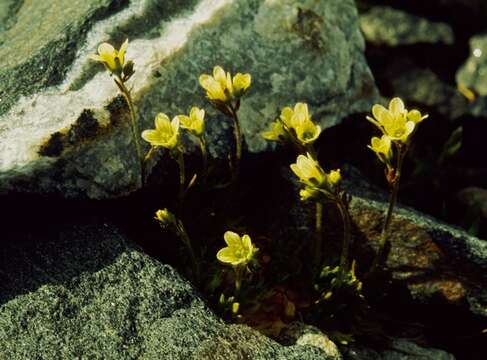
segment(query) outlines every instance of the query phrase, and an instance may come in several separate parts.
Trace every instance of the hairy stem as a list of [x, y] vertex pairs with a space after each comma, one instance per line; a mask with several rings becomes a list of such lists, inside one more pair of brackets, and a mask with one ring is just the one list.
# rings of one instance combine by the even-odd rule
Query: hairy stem
[[181, 214], [183, 207], [186, 189], [185, 185], [186, 181], [185, 168], [184, 158], [184, 154], [182, 149], [178, 149], [177, 152], [176, 159], [178, 164], [179, 170], [179, 187], [178, 202], [179, 216], [181, 216]]
[[232, 117], [234, 124], [234, 132], [236, 144], [236, 152], [234, 161], [232, 167], [232, 182], [235, 182], [239, 176], [240, 168], [240, 163], [242, 156], [242, 140], [241, 129], [236, 109], [231, 106]]
[[398, 150], [397, 164], [394, 173], [394, 178], [391, 184], [392, 188], [390, 194], [388, 208], [385, 215], [385, 219], [381, 231], [378, 250], [370, 271], [371, 272], [375, 272], [377, 268], [383, 266], [387, 259], [388, 252], [390, 248], [390, 240], [388, 237], [389, 228], [392, 220], [393, 211], [396, 204], [400, 181], [402, 165], [407, 149], [404, 144], [403, 145], [398, 146]]
[[131, 126], [132, 134], [136, 150], [137, 157], [139, 162], [141, 178], [141, 185], [143, 186], [145, 182], [144, 160], [138, 135], [139, 135], [138, 123], [137, 121], [135, 109], [129, 90], [126, 87], [123, 81], [118, 77], [115, 81], [117, 84], [128, 105], [131, 119]]
[[206, 183], [208, 172], [208, 156], [206, 144], [206, 141], [203, 135], [198, 138], [200, 146], [202, 158], [202, 184], [205, 185]]
[[342, 274], [346, 274], [348, 272], [349, 262], [349, 250], [352, 242], [351, 225], [350, 215], [348, 209], [346, 205], [341, 197], [339, 197], [336, 203], [343, 221], [343, 243], [342, 250], [340, 258], [340, 270]]
[[235, 294], [234, 294], [237, 299], [238, 296], [241, 288], [242, 278], [242, 269], [240, 266], [236, 266], [235, 268], [234, 266], [235, 274]]
[[176, 219], [177, 224], [176, 226], [178, 235], [184, 244], [187, 248], [190, 255], [191, 260], [192, 264], [193, 277], [196, 283], [200, 282], [199, 281], [200, 275], [199, 263], [197, 260], [191, 241], [186, 231], [182, 222], [178, 219], [177, 221]]
[[322, 232], [323, 205], [320, 201], [316, 201], [315, 218], [315, 235], [313, 247], [314, 258], [313, 263], [313, 267], [318, 271], [321, 262], [322, 242], [323, 239]]

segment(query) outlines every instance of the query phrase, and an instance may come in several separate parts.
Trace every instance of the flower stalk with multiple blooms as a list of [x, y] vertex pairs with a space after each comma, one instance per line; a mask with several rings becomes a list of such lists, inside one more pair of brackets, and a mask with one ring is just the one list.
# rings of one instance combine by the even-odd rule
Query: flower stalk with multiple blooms
[[[333, 289], [344, 284], [360, 292], [361, 284], [355, 275], [355, 262], [349, 263], [349, 250], [352, 240], [352, 230], [349, 209], [350, 196], [341, 189], [341, 175], [340, 168], [326, 172], [319, 163], [314, 144], [321, 134], [321, 127], [313, 121], [306, 103], [298, 103], [293, 107], [284, 107], [279, 116], [262, 135], [266, 140], [292, 144], [299, 151], [296, 160], [290, 167], [300, 184], [299, 194], [301, 201], [315, 201], [315, 239], [310, 243], [313, 256], [312, 268], [317, 279], [324, 281], [331, 278], [332, 289], [323, 293], [322, 300], [330, 299]], [[179, 166], [179, 176], [178, 208], [175, 215], [167, 209], [157, 210], [155, 217], [161, 227], [172, 231], [187, 249], [191, 260], [193, 278], [198, 284], [200, 277], [200, 266], [192, 242], [182, 222], [184, 201], [186, 193], [196, 180], [196, 174], [187, 185], [184, 154], [185, 150], [181, 138], [182, 128], [197, 139], [201, 151], [202, 161], [201, 182], [205, 186], [208, 174], [208, 155], [205, 136], [205, 110], [193, 106], [188, 115], [177, 115], [172, 120], [164, 113], [156, 114], [154, 128], [142, 131], [141, 137], [152, 146], [146, 156], [142, 156], [136, 113], [132, 98], [126, 84], [134, 73], [134, 62], [125, 60], [125, 53], [129, 43], [127, 39], [118, 50], [108, 43], [101, 44], [98, 48], [98, 54], [89, 56], [94, 60], [102, 63], [111, 75], [129, 107], [132, 133], [140, 169], [142, 185], [145, 181], [144, 164], [158, 148], [165, 148]], [[377, 104], [372, 107], [372, 116], [367, 116], [368, 120], [381, 131], [380, 137], [373, 136], [368, 146], [385, 166], [385, 176], [390, 189], [389, 204], [381, 231], [378, 250], [370, 271], [372, 273], [384, 264], [390, 244], [388, 233], [397, 199], [403, 163], [418, 124], [428, 117], [417, 110], [407, 110], [400, 98], [393, 98], [387, 108]], [[242, 98], [251, 86], [251, 75], [238, 73], [234, 76], [215, 65], [212, 75], [202, 74], [198, 80], [211, 104], [219, 111], [233, 120], [235, 140], [235, 153], [229, 156], [233, 184], [238, 179], [243, 148], [243, 141], [238, 114]], [[224, 235], [225, 246], [217, 252], [216, 257], [219, 262], [232, 267], [235, 281], [234, 294], [227, 299], [222, 293], [220, 303], [231, 308], [231, 313], [237, 317], [240, 306], [238, 299], [245, 274], [251, 274], [252, 264], [257, 264], [256, 255], [259, 250], [253, 243], [249, 235], [226, 231]], [[327, 200], [336, 205], [343, 222], [343, 241], [339, 265], [335, 267], [323, 266], [323, 204]]]
[[[340, 190], [341, 174], [339, 169], [333, 170], [327, 173], [313, 157], [309, 152], [305, 155], [298, 155], [296, 163], [290, 165], [291, 171], [296, 175], [303, 186], [299, 193], [302, 201], [313, 199], [317, 203], [317, 214], [316, 218], [317, 226], [317, 230], [321, 231], [322, 205], [323, 201], [331, 201], [335, 203], [339, 211], [342, 218], [344, 229], [344, 235], [342, 248], [342, 252], [340, 256], [340, 267], [342, 274], [348, 273], [348, 265], [349, 249], [351, 242], [351, 223], [348, 211], [348, 204], [349, 200], [347, 194]], [[321, 242], [317, 241], [314, 246], [315, 266], [321, 265]]]
[[134, 73], [134, 63], [130, 60], [126, 61], [125, 57], [125, 53], [128, 46], [128, 38], [121, 46], [118, 52], [111, 44], [105, 43], [100, 44], [98, 48], [98, 54], [89, 55], [91, 59], [102, 63], [109, 72], [112, 77], [113, 74], [115, 83], [125, 99], [129, 108], [131, 123], [131, 128], [133, 139], [140, 168], [141, 180], [141, 184], [143, 185], [145, 181], [144, 168], [144, 160], [139, 139], [139, 134], [138, 125], [135, 108], [133, 102], [130, 92], [127, 87], [126, 83]]
[[282, 109], [280, 117], [272, 123], [270, 130], [263, 132], [262, 136], [267, 140], [293, 144], [300, 154], [297, 158], [296, 163], [291, 165], [291, 169], [304, 186], [299, 193], [302, 201], [315, 200], [316, 205], [315, 224], [315, 237], [313, 246], [314, 268], [318, 269], [322, 260], [322, 231], [323, 201], [332, 201], [336, 203], [342, 217], [344, 226], [344, 238], [342, 252], [340, 260], [340, 266], [343, 273], [348, 272], [348, 254], [351, 241], [351, 228], [348, 210], [348, 202], [346, 194], [340, 191], [341, 174], [339, 169], [326, 173], [318, 163], [316, 152], [313, 145], [321, 133], [321, 127], [313, 122], [306, 103], [297, 103], [294, 108], [286, 107]]
[[[281, 112], [280, 117], [273, 122], [270, 129], [262, 133], [262, 137], [266, 140], [293, 144], [299, 154], [307, 154], [315, 160], [316, 154], [313, 144], [318, 138], [321, 132], [321, 127], [315, 124], [310, 115], [307, 104], [303, 103], [297, 103], [294, 108], [288, 107], [284, 107]], [[321, 255], [323, 238], [322, 233], [323, 206], [321, 201], [316, 201], [315, 218], [315, 238], [313, 241], [314, 267], [317, 268], [321, 260]], [[303, 189], [300, 193], [301, 199], [305, 200], [312, 197], [311, 188]]]
[[236, 144], [236, 153], [234, 157], [230, 156], [230, 163], [232, 171], [232, 183], [238, 178], [243, 148], [243, 142], [240, 124], [237, 113], [240, 107], [241, 98], [247, 91], [251, 84], [251, 78], [250, 74], [237, 73], [233, 78], [230, 73], [225, 71], [219, 66], [215, 66], [213, 70], [213, 75], [203, 74], [199, 78], [199, 82], [205, 91], [208, 99], [215, 108], [233, 120], [234, 126], [234, 132]]
[[318, 138], [321, 132], [321, 127], [314, 123], [309, 113], [307, 104], [303, 103], [297, 103], [294, 108], [286, 107], [282, 109], [280, 117], [273, 122], [270, 129], [262, 133], [263, 138], [269, 141], [275, 141], [284, 143], [289, 142], [293, 144], [297, 149], [299, 153], [310, 153], [314, 156], [316, 156], [313, 144]]
[[[142, 131], [142, 138], [150, 144], [151, 148], [147, 154], [146, 158], [150, 157], [154, 150], [160, 147], [167, 149], [172, 157], [177, 162], [179, 169], [178, 216], [182, 216], [185, 195], [188, 189], [193, 185], [196, 175], [192, 179], [186, 186], [186, 177], [184, 157], [184, 150], [181, 138], [181, 128], [185, 129], [199, 139], [203, 157], [203, 177], [206, 177], [207, 167], [207, 159], [204, 135], [205, 124], [204, 119], [205, 111], [193, 106], [189, 116], [183, 115], [176, 116], [171, 120], [166, 114], [162, 113], [157, 114], [155, 121], [155, 128]], [[187, 233], [182, 221], [166, 209], [156, 211], [155, 218], [163, 228], [167, 228], [177, 236], [187, 248], [190, 255], [193, 268], [193, 276], [196, 282], [199, 282], [200, 273], [199, 268], [199, 263], [196, 257], [190, 238]]]
[[407, 110], [402, 100], [396, 97], [391, 100], [387, 109], [381, 105], [377, 104], [372, 107], [372, 113], [373, 117], [367, 116], [367, 119], [381, 131], [382, 137], [372, 137], [371, 142], [368, 146], [385, 166], [385, 176], [390, 189], [390, 195], [389, 204], [381, 232], [378, 251], [375, 259], [371, 268], [371, 273], [384, 263], [387, 257], [387, 252], [390, 247], [390, 243], [387, 236], [397, 198], [403, 163], [411, 141], [411, 139], [417, 129], [418, 124], [422, 122], [429, 115], [423, 115], [417, 110]]

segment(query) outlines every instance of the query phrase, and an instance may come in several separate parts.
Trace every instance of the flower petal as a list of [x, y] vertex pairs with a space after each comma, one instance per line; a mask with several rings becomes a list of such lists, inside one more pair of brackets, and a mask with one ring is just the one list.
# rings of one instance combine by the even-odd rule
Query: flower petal
[[233, 86], [235, 91], [239, 92], [243, 92], [249, 88], [251, 83], [251, 76], [252, 75], [248, 74], [237, 73], [233, 78]]
[[121, 65], [123, 66], [125, 58], [125, 53], [128, 46], [128, 37], [123, 44], [122, 44], [118, 53], [118, 57]]
[[392, 115], [397, 115], [404, 112], [405, 111], [405, 107], [403, 102], [400, 98], [396, 97], [392, 99], [389, 104], [389, 111], [394, 114]]
[[194, 119], [203, 119], [205, 115], [205, 110], [197, 107], [192, 107], [191, 111], [190, 112], [190, 117]]
[[176, 133], [178, 132], [180, 124], [178, 116], [177, 116], [173, 118], [173, 119], [170, 123], [172, 130]]
[[372, 113], [375, 119], [380, 123], [382, 122], [383, 114], [388, 112], [388, 110], [383, 106], [379, 104], [377, 104], [372, 107]]
[[295, 106], [294, 111], [294, 115], [296, 119], [300, 122], [302, 122], [306, 121], [309, 117], [308, 107], [307, 104], [303, 103], [297, 103]]
[[199, 81], [200, 84], [206, 91], [208, 87], [208, 83], [211, 78], [211, 76], [207, 74], [202, 74], [201, 76], [200, 74]]
[[376, 151], [376, 149], [380, 148], [381, 143], [381, 139], [377, 137], [373, 137], [371, 140], [371, 146], [372, 150]]
[[223, 248], [218, 251], [216, 256], [218, 260], [224, 263], [230, 264], [232, 265], [236, 265], [238, 264], [240, 259], [239, 259], [235, 256], [235, 252], [230, 248], [228, 247], [224, 247], [226, 248]]
[[115, 55], [115, 49], [111, 44], [107, 43], [103, 43], [98, 46], [98, 53], [101, 55], [105, 54], [113, 56]]
[[224, 90], [226, 88], [227, 82], [227, 78], [225, 72], [221, 66], [215, 66], [213, 70], [213, 79], [219, 83]]
[[240, 248], [241, 246], [241, 240], [240, 236], [236, 233], [231, 231], [226, 231], [224, 235], [224, 239], [228, 246], [231, 247], [235, 247]]
[[412, 109], [414, 110], [409, 111], [407, 115], [407, 119], [414, 122], [415, 124], [419, 123], [427, 117], [427, 114], [426, 116], [422, 116], [422, 115], [418, 110]]
[[298, 165], [294, 163], [290, 165], [291, 170], [292, 170], [297, 177], [301, 179], [303, 177], [302, 174], [301, 170], [298, 166]]
[[408, 121], [405, 126], [406, 130], [406, 133], [408, 137], [413, 131], [414, 131], [415, 127], [416, 124], [412, 121]]
[[150, 143], [155, 146], [160, 146], [161, 144], [161, 139], [162, 141], [160, 134], [157, 130], [153, 130], [152, 129], [148, 130], [144, 130], [141, 135], [142, 138], [146, 141]]
[[366, 116], [366, 119], [377, 127], [382, 130], [382, 125], [377, 121], [373, 118], [369, 116]]
[[193, 122], [191, 118], [187, 116], [183, 115], [178, 115], [177, 117], [179, 120], [181, 127], [185, 129], [191, 129], [192, 127]]
[[155, 127], [158, 131], [159, 130], [167, 129], [168, 126], [170, 126], [170, 118], [164, 113], [159, 113], [156, 115], [155, 122]]
[[291, 119], [294, 113], [294, 111], [292, 108], [288, 107], [284, 107], [281, 112], [280, 118], [286, 126], [290, 127], [291, 125]]
[[95, 54], [90, 54], [88, 57], [92, 60], [100, 62], [103, 62], [103, 60], [99, 55]]
[[242, 236], [242, 244], [245, 250], [251, 252], [253, 248], [253, 247], [250, 236], [246, 234]]

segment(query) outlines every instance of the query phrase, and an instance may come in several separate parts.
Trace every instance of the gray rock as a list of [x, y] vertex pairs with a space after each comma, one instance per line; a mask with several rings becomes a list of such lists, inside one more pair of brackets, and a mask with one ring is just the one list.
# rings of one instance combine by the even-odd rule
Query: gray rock
[[486, 233], [487, 225], [487, 189], [473, 186], [462, 189], [455, 195], [459, 205], [459, 213], [463, 215], [463, 225], [467, 227], [472, 234], [478, 234], [481, 236]]
[[382, 352], [378, 352], [370, 349], [360, 348], [350, 348], [347, 353], [347, 358], [351, 360], [455, 360], [455, 357], [451, 354], [439, 349], [422, 347], [410, 341], [403, 339], [395, 339], [392, 343], [389, 349]]
[[406, 45], [421, 43], [436, 43], [453, 44], [454, 40], [454, 36], [453, 31], [447, 23], [433, 22], [421, 17], [419, 17], [391, 7], [381, 6], [374, 6], [368, 11], [360, 16], [360, 27], [367, 41], [374, 44], [391, 46]]
[[479, 96], [472, 102], [469, 108], [469, 113], [475, 117], [479, 117], [481, 118], [486, 116], [487, 114], [487, 96]]
[[16, 11], [21, 4], [21, 2], [16, 0], [5, 0], [0, 3], [0, 32], [8, 29], [15, 21], [15, 17]]
[[[487, 280], [487, 241], [472, 236], [463, 230], [449, 225], [412, 209], [399, 205], [395, 210], [389, 233], [391, 248], [387, 264], [392, 273], [393, 278], [406, 286], [414, 300], [420, 303], [436, 303], [441, 300], [446, 304], [463, 307], [466, 303], [469, 311], [477, 316], [487, 317], [487, 291], [484, 286]], [[380, 231], [385, 211], [388, 205], [387, 195], [367, 184], [359, 173], [352, 169], [346, 172], [349, 178], [347, 188], [353, 196], [349, 209], [359, 237], [376, 249], [380, 236]]]
[[[475, 237], [460, 229], [442, 222], [429, 216], [399, 204], [395, 209], [389, 232], [391, 247], [387, 264], [396, 283], [402, 285], [417, 304], [436, 304], [440, 303], [468, 311], [475, 316], [487, 318], [487, 290], [485, 286], [487, 279], [487, 241]], [[357, 245], [357, 263], [364, 264], [370, 255], [363, 249], [377, 249], [385, 211], [388, 206], [388, 194], [367, 182], [357, 169], [346, 165], [341, 167], [344, 189], [353, 196], [349, 208], [354, 230], [353, 234]], [[282, 236], [288, 236], [293, 233], [300, 238], [307, 238], [313, 230], [313, 214], [308, 212], [309, 207], [301, 202], [296, 195], [296, 203], [291, 209]], [[342, 220], [338, 216], [334, 204], [327, 203], [324, 210], [327, 221], [324, 225], [325, 239], [341, 239], [343, 235], [342, 230]], [[364, 273], [368, 269], [361, 269]]]
[[458, 192], [457, 197], [460, 202], [469, 207], [474, 208], [478, 212], [481, 217], [487, 220], [487, 189], [476, 187], [468, 187]]
[[294, 322], [289, 324], [281, 335], [279, 339], [281, 343], [293, 345], [295, 344], [305, 346], [307, 345], [316, 347], [322, 349], [332, 360], [342, 360], [342, 356], [336, 344], [324, 333], [316, 327], [300, 322]]
[[455, 360], [455, 357], [451, 354], [439, 349], [421, 347], [414, 343], [410, 341], [403, 339], [396, 339], [392, 344], [392, 349], [384, 352], [382, 356], [383, 360], [408, 360], [419, 359], [444, 360]]
[[73, 359], [77, 358], [110, 359], [245, 359], [330, 359], [320, 349], [308, 346], [282, 346], [251, 329], [240, 325], [226, 325], [209, 310], [194, 288], [169, 266], [160, 263], [134, 248], [121, 232], [110, 224], [81, 224], [70, 225], [44, 235], [32, 233], [3, 239], [0, 266], [0, 341], [1, 357], [8, 359]]
[[[69, 197], [106, 198], [126, 194], [140, 186], [128, 121], [127, 108], [117, 95], [117, 88], [102, 67], [86, 58], [101, 42], [108, 41], [118, 46], [127, 36], [130, 40], [127, 57], [134, 60], [136, 72], [130, 82], [142, 129], [152, 127], [155, 114], [164, 111], [171, 116], [188, 111], [191, 105], [205, 106], [208, 111], [208, 131], [211, 155], [225, 158], [232, 141], [230, 122], [208, 106], [198, 83], [198, 75], [210, 72], [215, 64], [220, 64], [230, 71], [250, 72], [253, 77], [253, 86], [241, 105], [240, 117], [247, 146], [252, 153], [267, 150], [270, 145], [258, 136], [278, 114], [281, 107], [300, 101], [308, 102], [315, 117], [323, 127], [332, 126], [351, 113], [368, 110], [378, 93], [363, 55], [364, 42], [359, 30], [357, 12], [353, 0], [305, 1], [216, 0], [184, 1], [141, 0], [129, 2], [102, 0], [90, 0], [81, 5], [75, 3], [58, 6], [59, 1], [25, 3], [11, 13], [12, 24], [0, 34], [2, 40], [0, 80], [1, 105], [0, 110], [0, 193], [14, 189], [33, 192], [57, 192]], [[44, 18], [54, 13], [56, 18], [52, 24]], [[29, 44], [22, 43], [27, 35]]]
[[392, 72], [390, 79], [394, 94], [406, 101], [410, 101], [419, 104], [425, 105], [436, 110], [440, 114], [445, 116], [449, 119], [454, 120], [465, 114], [469, 111], [469, 104], [467, 99], [456, 89], [443, 81], [431, 70], [413, 67], [407, 71]]
[[468, 59], [458, 71], [456, 75], [457, 83], [473, 90], [482, 96], [487, 95], [487, 35], [478, 35], [470, 38], [470, 48], [471, 52]]

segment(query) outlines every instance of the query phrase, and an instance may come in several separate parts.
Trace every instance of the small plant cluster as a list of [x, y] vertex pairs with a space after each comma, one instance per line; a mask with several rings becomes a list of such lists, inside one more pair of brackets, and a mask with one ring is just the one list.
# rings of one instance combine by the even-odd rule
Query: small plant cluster
[[[217, 251], [215, 259], [226, 267], [222, 268], [212, 264], [211, 259], [205, 258], [201, 249], [196, 249], [183, 222], [185, 198], [188, 190], [198, 183], [202, 189], [211, 187], [208, 182], [209, 173], [207, 143], [205, 133], [205, 110], [195, 106], [186, 114], [175, 115], [172, 119], [164, 113], [157, 114], [153, 129], [148, 129], [139, 134], [135, 109], [126, 83], [134, 73], [134, 62], [125, 60], [126, 40], [118, 51], [106, 43], [99, 46], [97, 55], [92, 55], [92, 59], [103, 63], [113, 77], [129, 108], [133, 140], [139, 164], [142, 184], [146, 181], [146, 163], [160, 148], [165, 149], [179, 166], [179, 189], [176, 209], [172, 212], [166, 208], [157, 210], [154, 217], [160, 226], [176, 235], [187, 250], [192, 264], [191, 276], [195, 283], [209, 292], [216, 301], [223, 315], [235, 321], [245, 321], [267, 333], [277, 336], [285, 324], [282, 319], [294, 319], [299, 309], [323, 309], [330, 305], [331, 298], [345, 308], [348, 301], [363, 301], [362, 283], [356, 274], [357, 262], [349, 256], [353, 242], [352, 222], [349, 211], [351, 196], [341, 187], [342, 177], [340, 169], [325, 170], [320, 164], [315, 144], [323, 129], [313, 120], [307, 104], [300, 103], [282, 109], [280, 115], [262, 135], [264, 139], [293, 147], [296, 152], [295, 162], [289, 167], [297, 180], [301, 202], [312, 204], [314, 211], [314, 235], [304, 244], [311, 259], [305, 281], [311, 284], [311, 293], [304, 297], [282, 283], [266, 284], [266, 269], [272, 269], [272, 256], [258, 248], [249, 235], [230, 230], [223, 232], [223, 239], [226, 245]], [[416, 110], [407, 110], [400, 98], [393, 98], [387, 109], [381, 105], [373, 105], [372, 116], [366, 118], [381, 132], [380, 137], [372, 137], [369, 147], [384, 166], [385, 177], [390, 189], [390, 203], [386, 212], [376, 255], [368, 274], [384, 271], [390, 242], [388, 234], [397, 197], [403, 163], [414, 133], [419, 125], [427, 116]], [[208, 101], [214, 108], [232, 121], [235, 138], [235, 152], [228, 157], [231, 174], [229, 183], [221, 184], [216, 188], [237, 191], [243, 148], [243, 141], [238, 114], [241, 102], [251, 85], [251, 75], [239, 73], [233, 76], [219, 66], [215, 66], [212, 75], [202, 74], [198, 79]], [[332, 204], [340, 216], [343, 232], [338, 261], [331, 260], [328, 250], [333, 239], [323, 239], [324, 204]], [[201, 152], [202, 169], [190, 178], [186, 176], [185, 151], [181, 136], [183, 128], [199, 145]], [[143, 156], [138, 136], [150, 144], [150, 150]], [[207, 270], [205, 274], [201, 273], [202, 263]]]

